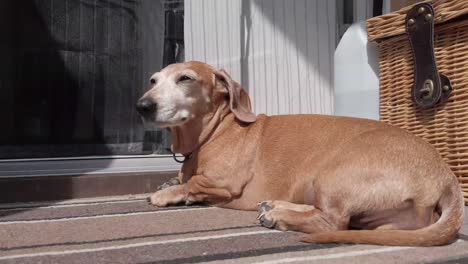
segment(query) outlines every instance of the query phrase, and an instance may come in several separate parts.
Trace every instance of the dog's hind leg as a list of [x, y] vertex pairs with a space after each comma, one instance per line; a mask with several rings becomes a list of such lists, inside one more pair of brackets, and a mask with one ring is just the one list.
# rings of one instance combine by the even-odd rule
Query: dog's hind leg
[[294, 204], [282, 201], [267, 201], [259, 204], [258, 209], [260, 214], [258, 218], [262, 226], [270, 228], [274, 228], [285, 231], [288, 230], [310, 233], [314, 233], [347, 229], [349, 219], [340, 219], [331, 215], [329, 215], [314, 207], [314, 206]]

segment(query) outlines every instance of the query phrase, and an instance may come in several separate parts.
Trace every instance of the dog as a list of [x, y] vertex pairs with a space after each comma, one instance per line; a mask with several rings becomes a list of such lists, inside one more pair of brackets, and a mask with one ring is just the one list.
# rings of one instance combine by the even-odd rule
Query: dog
[[346, 117], [319, 115], [282, 115], [276, 116], [254, 115], [247, 92], [224, 71], [201, 62], [192, 61], [170, 65], [150, 77], [150, 89], [137, 101], [137, 110], [148, 126], [170, 129], [172, 143], [171, 150], [184, 156], [184, 162], [176, 180], [166, 184], [149, 198], [151, 204], [161, 207], [183, 203], [187, 204], [200, 203], [226, 208], [245, 210], [258, 210], [260, 223], [265, 227], [306, 233], [302, 241], [313, 243], [354, 243], [401, 246], [431, 246], [448, 244], [455, 238], [463, 222], [464, 210], [463, 197], [456, 177], [431, 145], [403, 130], [378, 121]]

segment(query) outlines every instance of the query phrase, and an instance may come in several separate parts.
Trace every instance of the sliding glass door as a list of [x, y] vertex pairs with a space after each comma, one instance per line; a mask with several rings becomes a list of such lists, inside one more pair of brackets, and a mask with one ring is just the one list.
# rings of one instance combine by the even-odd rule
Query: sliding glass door
[[0, 159], [67, 157], [160, 154], [167, 153], [168, 137], [164, 131], [145, 131], [134, 107], [137, 100], [147, 88], [150, 74], [161, 69], [165, 64], [183, 60], [183, 1], [133, 0], [26, 0], [22, 1], [1, 1], [0, 6], [0, 30], [2, 34], [0, 41], [0, 87], [2, 94], [0, 98]]

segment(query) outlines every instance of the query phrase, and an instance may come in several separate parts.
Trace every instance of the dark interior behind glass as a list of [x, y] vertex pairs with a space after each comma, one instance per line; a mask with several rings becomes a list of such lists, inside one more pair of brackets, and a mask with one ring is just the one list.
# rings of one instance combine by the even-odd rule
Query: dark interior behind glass
[[75, 156], [160, 154], [167, 153], [168, 139], [165, 131], [145, 131], [134, 107], [137, 100], [148, 87], [148, 79], [152, 73], [159, 70], [166, 64], [183, 61], [183, 1], [135, 0], [24, 0], [20, 1], [1, 1], [0, 6], [0, 86], [1, 91], [0, 102], [0, 159], [66, 157]]

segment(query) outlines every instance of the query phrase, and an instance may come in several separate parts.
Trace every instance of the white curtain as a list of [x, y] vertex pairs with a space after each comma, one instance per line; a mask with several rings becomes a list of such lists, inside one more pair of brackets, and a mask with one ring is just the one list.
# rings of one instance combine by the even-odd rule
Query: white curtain
[[219, 0], [185, 0], [185, 33], [186, 60], [200, 60], [226, 70], [248, 90], [256, 113], [281, 114], [316, 113], [333, 114], [333, 55], [336, 44], [336, 19], [335, 0]]

